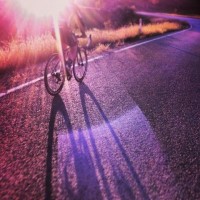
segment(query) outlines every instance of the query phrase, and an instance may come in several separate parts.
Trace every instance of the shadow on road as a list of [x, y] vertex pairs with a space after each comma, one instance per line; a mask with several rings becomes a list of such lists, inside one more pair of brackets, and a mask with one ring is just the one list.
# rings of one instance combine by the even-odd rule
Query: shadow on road
[[[64, 110], [65, 114], [65, 117], [69, 119], [65, 106], [60, 96], [58, 95], [53, 98], [51, 110], [50, 117], [48, 134], [47, 151], [46, 171], [46, 177], [45, 184], [46, 182], [45, 189], [45, 199], [47, 200], [51, 199], [52, 189], [52, 163], [53, 145], [53, 137], [55, 122], [57, 113], [60, 112], [62, 113]], [[67, 120], [68, 124], [68, 126], [67, 126], [70, 132], [73, 129], [69, 120]]]
[[[132, 176], [138, 187], [142, 197], [144, 200], [150, 199], [135, 170], [126, 152], [126, 151], [120, 141], [120, 140], [112, 127], [109, 121], [109, 120], [102, 109], [98, 101], [95, 97], [91, 90], [89, 89], [87, 85], [83, 83], [79, 86], [80, 92], [80, 96], [82, 107], [84, 112], [84, 116], [86, 124], [90, 138], [90, 141], [92, 145], [93, 151], [94, 151], [97, 162], [98, 169], [99, 173], [101, 176], [106, 193], [107, 199], [112, 199], [112, 196], [110, 192], [110, 186], [106, 178], [106, 173], [105, 175], [104, 170], [101, 161], [100, 154], [98, 150], [97, 146], [95, 142], [94, 135], [91, 128], [91, 124], [87, 110], [86, 105], [86, 100], [85, 98], [87, 94], [90, 98], [91, 98], [98, 110], [100, 114], [106, 123], [106, 124], [123, 156], [129, 169], [131, 172]], [[128, 184], [129, 183], [124, 182], [122, 187], [121, 183], [117, 185], [117, 187], [119, 195], [121, 195], [121, 199], [135, 199], [132, 189]], [[113, 166], [112, 165], [114, 175], [116, 180], [118, 179], [117, 174]], [[125, 195], [124, 191], [128, 192]], [[123, 177], [123, 173], [121, 173], [122, 178]]]
[[[52, 171], [53, 165], [52, 167], [53, 147], [54, 129], [57, 113], [60, 113], [64, 119], [67, 130], [68, 131], [74, 158], [75, 171], [77, 180], [77, 185], [78, 191], [75, 192], [71, 182], [70, 183], [70, 178], [67, 172], [67, 164], [69, 163], [64, 163], [64, 168], [63, 166], [62, 172], [64, 176], [64, 185], [66, 192], [66, 199], [80, 199], [84, 192], [86, 188], [82, 187], [88, 183], [88, 177], [90, 177], [90, 187], [92, 184], [92, 188], [95, 188], [96, 199], [102, 199], [98, 182], [91, 154], [88, 147], [87, 143], [82, 133], [81, 129], [78, 130], [79, 142], [77, 143], [74, 137], [73, 129], [65, 106], [62, 98], [58, 95], [53, 98], [50, 117], [49, 125], [47, 151], [46, 171], [45, 192], [45, 199], [52, 200]], [[77, 146], [82, 145], [84, 153], [81, 153]], [[95, 191], [90, 191], [90, 188], [87, 188], [88, 195], [93, 193]]]
[[[54, 139], [55, 123], [57, 114], [60, 113], [64, 119], [65, 124], [67, 128], [68, 137], [70, 144], [65, 148], [70, 148], [72, 152], [73, 168], [69, 166], [71, 164], [67, 162], [66, 154], [64, 163], [61, 163], [61, 168], [62, 177], [61, 177], [65, 192], [61, 194], [67, 199], [95, 199], [99, 200], [104, 199], [115, 199], [116, 195], [111, 192], [114, 186], [118, 196], [121, 199], [136, 199], [134, 192], [134, 190], [128, 181], [126, 180], [125, 173], [117, 164], [107, 161], [111, 166], [112, 174], [114, 181], [109, 179], [102, 161], [102, 155], [95, 140], [94, 134], [92, 128], [92, 123], [89, 116], [86, 105], [86, 96], [90, 97], [110, 132], [113, 139], [121, 153], [127, 167], [132, 175], [132, 178], [142, 198], [146, 200], [150, 199], [134, 168], [130, 159], [117, 134], [114, 130], [96, 98], [86, 84], [80, 84], [79, 88], [81, 105], [83, 110], [84, 119], [86, 124], [86, 128], [89, 138], [86, 139], [82, 129], [80, 128], [75, 132], [70, 121], [69, 115], [62, 99], [59, 95], [53, 98], [50, 117], [48, 134], [47, 151], [46, 171], [45, 190], [45, 199], [52, 199], [53, 194], [52, 190], [53, 154]], [[73, 173], [75, 174], [76, 178], [72, 178]]]

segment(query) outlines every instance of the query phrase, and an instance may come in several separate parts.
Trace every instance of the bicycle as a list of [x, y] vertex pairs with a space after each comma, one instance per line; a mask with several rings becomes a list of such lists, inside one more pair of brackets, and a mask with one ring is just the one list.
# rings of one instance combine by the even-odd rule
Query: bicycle
[[[54, 96], [60, 93], [64, 85], [66, 75], [70, 73], [72, 76], [72, 71], [77, 82], [82, 82], [86, 74], [88, 65], [88, 61], [87, 50], [88, 48], [91, 44], [91, 34], [88, 38], [88, 42], [86, 47], [83, 47], [79, 46], [79, 41], [78, 44], [77, 53], [72, 65], [71, 69], [69, 69], [65, 61], [64, 63], [64, 67], [59, 54], [60, 53], [55, 53], [49, 58], [45, 67], [44, 78], [45, 85], [46, 89], [49, 94]], [[68, 48], [63, 51], [64, 61], [68, 60], [67, 57], [68, 59], [69, 48]], [[77, 39], [77, 42], [79, 37], [74, 34], [74, 35]]]

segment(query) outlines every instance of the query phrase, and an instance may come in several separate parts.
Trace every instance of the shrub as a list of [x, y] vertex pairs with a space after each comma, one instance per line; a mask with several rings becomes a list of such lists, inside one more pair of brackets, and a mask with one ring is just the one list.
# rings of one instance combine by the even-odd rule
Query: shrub
[[118, 28], [120, 27], [131, 23], [132, 25], [135, 21], [136, 17], [136, 15], [133, 9], [129, 7], [119, 7], [115, 9], [110, 12], [110, 19], [113, 26], [113, 28]]

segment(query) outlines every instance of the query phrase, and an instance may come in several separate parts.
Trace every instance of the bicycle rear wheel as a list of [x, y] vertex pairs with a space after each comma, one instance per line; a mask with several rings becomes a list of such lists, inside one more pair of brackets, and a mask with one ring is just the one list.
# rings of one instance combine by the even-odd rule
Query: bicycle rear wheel
[[63, 87], [65, 79], [65, 72], [58, 54], [55, 54], [51, 56], [47, 63], [45, 67], [44, 80], [47, 91], [50, 95], [56, 95], [60, 92]]
[[74, 64], [73, 69], [73, 73], [76, 80], [76, 81], [81, 82], [84, 78], [86, 74], [87, 70], [88, 64], [87, 52], [85, 48], [78, 48], [77, 57]]

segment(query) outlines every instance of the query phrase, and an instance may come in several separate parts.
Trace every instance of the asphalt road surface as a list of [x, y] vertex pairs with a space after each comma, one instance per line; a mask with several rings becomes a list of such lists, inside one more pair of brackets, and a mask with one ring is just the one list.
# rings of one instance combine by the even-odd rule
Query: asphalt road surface
[[188, 30], [162, 37], [129, 45], [105, 54], [90, 63], [87, 75], [83, 84], [79, 84], [73, 79], [65, 84], [63, 89], [59, 96], [53, 97], [46, 92], [43, 79], [44, 64], [16, 70], [0, 76], [0, 199], [56, 199], [111, 200], [120, 199], [124, 200], [143, 199], [178, 199], [193, 200], [200, 199], [200, 19], [177, 17], [188, 22], [192, 25]]

